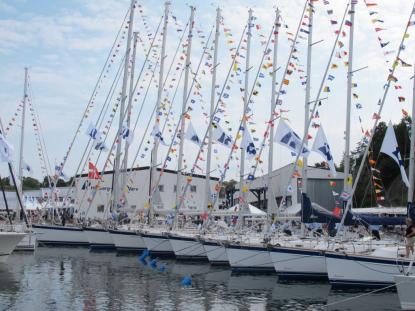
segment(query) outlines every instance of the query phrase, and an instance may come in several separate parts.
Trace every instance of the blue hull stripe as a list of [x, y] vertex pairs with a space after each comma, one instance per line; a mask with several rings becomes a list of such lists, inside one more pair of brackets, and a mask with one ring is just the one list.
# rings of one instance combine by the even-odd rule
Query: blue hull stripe
[[176, 259], [178, 260], [187, 261], [196, 261], [200, 262], [201, 261], [208, 262], [208, 258], [205, 256], [184, 256], [176, 255]]
[[392, 282], [384, 282], [364, 281], [346, 280], [340, 279], [330, 279], [330, 284], [335, 288], [380, 288], [392, 285], [395, 284]]
[[228, 245], [223, 245], [227, 248], [235, 249], [252, 250], [268, 252], [268, 248], [266, 247], [249, 246], [241, 245], [236, 245], [230, 244]]
[[83, 229], [84, 231], [88, 231], [103, 232], [108, 232], [108, 230], [100, 228], [94, 228], [88, 227], [84, 227]]
[[33, 223], [32, 228], [35, 228], [49, 230], [56, 230], [69, 231], [73, 231], [82, 232], [83, 230], [82, 228], [72, 227], [56, 226], [38, 225], [34, 225]]
[[39, 246], [76, 246], [80, 247], [81, 246], [88, 247], [90, 243], [86, 242], [68, 241], [57, 241], [41, 240], [37, 239]]
[[200, 242], [204, 245], [212, 246], [216, 246], [218, 247], [223, 246], [219, 243], [215, 242], [205, 241], [201, 240]]
[[109, 230], [107, 231], [111, 234], [126, 235], [138, 236], [139, 235], [135, 232], [131, 231], [123, 231], [113, 230]]
[[327, 273], [320, 273], [300, 272], [285, 272], [277, 271], [277, 274], [280, 279], [285, 280], [299, 280], [318, 279], [323, 279], [327, 280], [329, 278], [328, 277]]
[[140, 252], [146, 249], [147, 248], [143, 248], [127, 247], [116, 247], [116, 250], [119, 252]]
[[409, 266], [410, 262], [406, 260], [388, 259], [381, 259], [370, 257], [357, 256], [341, 254], [327, 253], [324, 255], [328, 258], [332, 258], [346, 260], [358, 261], [363, 262], [367, 262], [383, 264], [389, 264], [394, 266], [398, 265], [403, 266], [401, 265]]
[[233, 266], [231, 267], [233, 272], [249, 272], [253, 273], [258, 272], [256, 273], [263, 272], [277, 274], [274, 268], [269, 267], [265, 267], [247, 266]]
[[176, 240], [187, 241], [194, 242], [198, 242], [198, 240], [194, 238], [184, 237], [173, 236], [169, 236], [169, 239]]
[[115, 250], [115, 244], [101, 244], [93, 243], [95, 244], [90, 244], [89, 247], [92, 250], [99, 250], [97, 249], [104, 250]]
[[302, 255], [317, 256], [321, 257], [324, 256], [324, 251], [306, 250], [291, 248], [276, 247], [271, 249], [270, 248], [270, 252], [281, 253], [295, 254]]
[[169, 237], [167, 236], [159, 235], [149, 234], [141, 233], [139, 234], [143, 237], [152, 238], [165, 239], [169, 239]]

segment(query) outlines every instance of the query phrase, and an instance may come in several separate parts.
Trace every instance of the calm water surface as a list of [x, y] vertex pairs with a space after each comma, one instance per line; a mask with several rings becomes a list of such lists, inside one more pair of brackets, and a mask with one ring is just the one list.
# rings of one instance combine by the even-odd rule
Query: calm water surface
[[[369, 310], [399, 310], [399, 301], [396, 293], [390, 292], [371, 295], [327, 307], [326, 305], [359, 295], [359, 292], [346, 292], [332, 291], [327, 283], [306, 283], [278, 284], [276, 276], [232, 275], [228, 269], [221, 267], [212, 267], [207, 264], [188, 264], [165, 260], [160, 261], [167, 266], [164, 273], [142, 264], [135, 256], [120, 256], [115, 253], [91, 253], [87, 249], [55, 248], [38, 248], [35, 254], [27, 253], [16, 253], [10, 256], [6, 263], [0, 263], [0, 310], [143, 310]], [[192, 275], [192, 287], [184, 287], [180, 282], [185, 275]]]

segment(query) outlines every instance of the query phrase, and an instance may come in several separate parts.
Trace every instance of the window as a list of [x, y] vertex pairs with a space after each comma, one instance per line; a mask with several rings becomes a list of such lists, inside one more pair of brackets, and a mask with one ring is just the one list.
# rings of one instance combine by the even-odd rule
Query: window
[[196, 192], [197, 187], [195, 186], [197, 185], [191, 185], [190, 188], [191, 193], [192, 192]]
[[97, 208], [97, 212], [99, 213], [103, 213], [104, 211], [104, 205], [98, 205]]
[[158, 185], [158, 188], [160, 192], [164, 192], [164, 185]]
[[135, 210], [136, 209], [136, 205], [132, 205], [131, 204], [130, 209]]
[[177, 191], [177, 185], [174, 185], [173, 190], [174, 193], [178, 192]]

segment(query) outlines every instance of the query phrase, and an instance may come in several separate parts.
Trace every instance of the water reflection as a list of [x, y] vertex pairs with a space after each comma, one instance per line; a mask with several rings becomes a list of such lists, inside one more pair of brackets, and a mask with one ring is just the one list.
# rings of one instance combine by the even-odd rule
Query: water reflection
[[[332, 292], [328, 284], [322, 283], [312, 284], [308, 283], [278, 284], [276, 275], [233, 275], [229, 268], [211, 266], [207, 264], [192, 264], [161, 260], [157, 263], [166, 265], [166, 270], [162, 272], [140, 262], [136, 256], [119, 256], [115, 253], [90, 253], [87, 249], [39, 248], [35, 255], [22, 253], [12, 254], [7, 263], [0, 265], [0, 310], [153, 310], [326, 310], [326, 304], [334, 303], [361, 294], [346, 292]], [[331, 306], [328, 310], [397, 310], [399, 305], [396, 293], [387, 292]], [[182, 277], [192, 276], [192, 287], [186, 288], [181, 285]]]

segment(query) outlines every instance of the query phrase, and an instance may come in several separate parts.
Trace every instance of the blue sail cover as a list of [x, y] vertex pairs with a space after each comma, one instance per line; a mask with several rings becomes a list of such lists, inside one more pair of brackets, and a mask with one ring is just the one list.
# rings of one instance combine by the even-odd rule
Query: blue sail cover
[[[309, 198], [306, 193], [302, 193], [302, 198], [301, 221], [304, 223], [338, 223], [341, 221], [341, 217], [334, 216], [330, 211], [323, 209], [319, 210], [313, 207]], [[345, 226], [351, 226], [356, 224], [377, 225], [404, 225], [405, 223], [406, 216], [391, 217], [385, 216], [381, 216], [367, 215], [363, 214], [357, 215], [354, 214], [349, 210], [344, 223]], [[415, 220], [415, 210], [413, 206], [412, 209], [408, 208], [412, 212]]]

